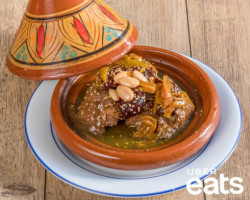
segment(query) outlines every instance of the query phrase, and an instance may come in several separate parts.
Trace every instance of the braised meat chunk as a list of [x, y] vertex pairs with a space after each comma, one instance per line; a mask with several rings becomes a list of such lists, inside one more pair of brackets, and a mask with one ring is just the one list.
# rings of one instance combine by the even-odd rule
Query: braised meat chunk
[[[74, 111], [76, 112], [72, 112], [70, 113], [75, 113], [72, 117], [75, 119], [70, 121], [81, 121], [81, 125], [77, 127], [77, 129], [82, 130], [87, 130], [91, 133], [98, 135], [103, 134], [105, 131], [105, 127], [111, 126], [115, 126], [120, 119], [120, 114], [118, 106], [115, 101], [113, 101], [110, 97], [108, 92], [106, 91], [98, 91], [94, 82], [88, 89], [85, 96], [83, 101], [79, 107]], [[75, 109], [74, 105], [71, 109]], [[75, 123], [78, 124], [80, 123]]]
[[[126, 119], [126, 123], [125, 121], [127, 127], [132, 128], [138, 131], [142, 129], [145, 122], [144, 118], [147, 116], [151, 116], [156, 120], [157, 126], [152, 136], [159, 138], [165, 138], [169, 139], [173, 135], [185, 125], [191, 116], [194, 111], [194, 107], [189, 103], [187, 103], [186, 106], [182, 107], [183, 108], [178, 108], [172, 113], [170, 117], [165, 117], [162, 115], [158, 113], [154, 116], [152, 112], [144, 112], [139, 115]], [[146, 134], [142, 136], [144, 137], [139, 136], [137, 136], [143, 138], [148, 134], [144, 133]]]

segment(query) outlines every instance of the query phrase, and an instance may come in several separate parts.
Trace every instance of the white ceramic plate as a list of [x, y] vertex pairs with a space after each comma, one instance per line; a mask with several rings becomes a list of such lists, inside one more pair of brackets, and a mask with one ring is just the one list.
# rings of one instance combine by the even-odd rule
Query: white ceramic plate
[[209, 176], [211, 172], [206, 172], [199, 175], [195, 174], [189, 175], [193, 170], [198, 168], [202, 170], [213, 169], [217, 169], [226, 161], [233, 151], [237, 144], [241, 132], [242, 118], [240, 106], [236, 96], [229, 85], [220, 75], [204, 64], [194, 59], [187, 57], [193, 61], [206, 71], [215, 85], [218, 92], [221, 106], [221, 113], [218, 126], [213, 136], [209, 142], [202, 150], [192, 157], [176, 164], [163, 168], [154, 170], [136, 171], [125, 171], [106, 168], [92, 164], [80, 158], [67, 149], [59, 140], [54, 132], [50, 122], [50, 106], [51, 96], [58, 81], [43, 81], [37, 88], [30, 99], [27, 108], [25, 118], [25, 129], [28, 142], [32, 150], [36, 157], [46, 169], [59, 178], [69, 184], [84, 190], [94, 193], [111, 196], [124, 197], [139, 197], [157, 195], [178, 190], [186, 187], [187, 180], [196, 176], [201, 180]]

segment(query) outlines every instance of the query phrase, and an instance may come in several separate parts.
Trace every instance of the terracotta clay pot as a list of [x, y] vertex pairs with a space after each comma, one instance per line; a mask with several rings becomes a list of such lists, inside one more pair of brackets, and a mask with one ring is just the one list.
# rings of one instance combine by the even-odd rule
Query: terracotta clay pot
[[167, 74], [179, 82], [188, 92], [196, 107], [196, 112], [191, 122], [185, 130], [176, 138], [170, 142], [164, 145], [149, 149], [147, 152], [143, 150], [122, 149], [105, 145], [90, 137], [83, 139], [73, 132], [67, 122], [65, 102], [69, 101], [75, 101], [80, 91], [89, 80], [93, 79], [94, 72], [74, 77], [59, 81], [54, 91], [51, 103], [51, 118], [54, 129], [61, 141], [73, 152], [83, 158], [93, 163], [106, 167], [125, 170], [143, 170], [163, 167], [177, 162], [187, 158], [198, 152], [209, 140], [213, 134], [218, 124], [220, 109], [218, 96], [215, 88], [212, 82], [206, 73], [194, 63], [180, 55], [166, 50], [152, 47], [139, 46], [135, 46], [132, 51], [134, 53], [153, 63], [160, 72]]

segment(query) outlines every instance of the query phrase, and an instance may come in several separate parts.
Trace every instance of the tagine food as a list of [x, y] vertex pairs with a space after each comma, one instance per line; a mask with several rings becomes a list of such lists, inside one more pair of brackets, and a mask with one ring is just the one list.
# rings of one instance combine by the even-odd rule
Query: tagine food
[[181, 133], [190, 120], [191, 117], [195, 110], [195, 106], [186, 92], [173, 80], [167, 74], [161, 75], [153, 65], [135, 54], [130, 54], [111, 64], [102, 68], [98, 71], [94, 82], [90, 83], [82, 92], [76, 104], [67, 104], [67, 115], [71, 126], [75, 132], [81, 136], [86, 133], [91, 135], [96, 139], [106, 144], [122, 148], [148, 148], [164, 144]]

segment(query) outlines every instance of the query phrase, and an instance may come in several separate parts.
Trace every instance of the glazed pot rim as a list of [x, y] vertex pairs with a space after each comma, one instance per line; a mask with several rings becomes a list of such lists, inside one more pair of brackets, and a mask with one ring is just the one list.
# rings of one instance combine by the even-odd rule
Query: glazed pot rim
[[156, 159], [159, 160], [164, 157], [175, 154], [178, 152], [183, 152], [183, 154], [188, 154], [192, 153], [191, 146], [199, 144], [201, 140], [209, 140], [216, 128], [219, 120], [219, 99], [217, 94], [216, 89], [208, 75], [197, 65], [188, 59], [181, 55], [171, 51], [154, 47], [144, 46], [135, 46], [135, 48], [141, 48], [154, 51], [162, 54], [166, 54], [175, 58], [191, 65], [200, 73], [207, 83], [209, 87], [209, 92], [214, 95], [210, 95], [210, 104], [211, 106], [206, 118], [199, 128], [191, 135], [186, 138], [182, 141], [172, 146], [152, 151], [149, 151], [130, 149], [131, 150], [118, 148], [106, 149], [89, 142], [83, 139], [74, 132], [69, 126], [65, 120], [62, 114], [59, 102], [59, 100], [64, 84], [66, 84], [66, 80], [60, 80], [57, 85], [54, 91], [51, 102], [51, 120], [54, 127], [60, 126], [61, 130], [63, 129], [65, 134], [60, 134], [58, 138], [64, 137], [63, 140], [67, 142], [66, 146], [74, 145], [76, 149], [75, 153], [81, 151], [85, 151], [91, 154], [109, 158], [114, 160], [118, 159], [122, 156], [124, 160], [128, 160], [132, 159], [138, 161], [152, 158], [152, 160]]

